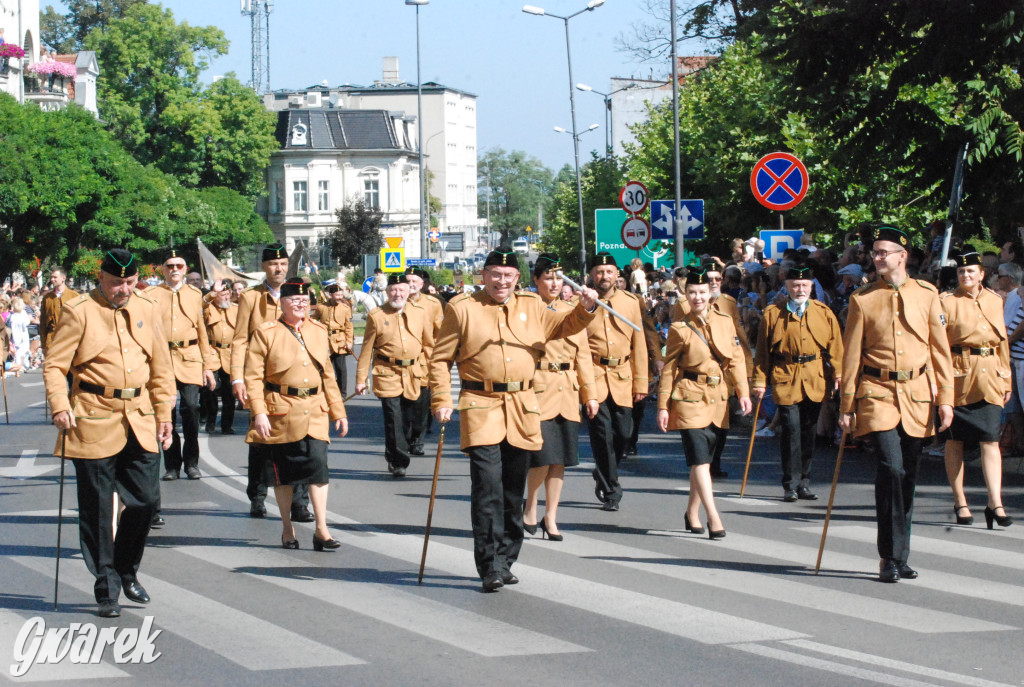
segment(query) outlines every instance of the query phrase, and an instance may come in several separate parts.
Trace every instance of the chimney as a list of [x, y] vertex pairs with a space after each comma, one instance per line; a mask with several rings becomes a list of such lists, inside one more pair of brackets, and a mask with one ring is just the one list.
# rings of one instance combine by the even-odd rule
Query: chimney
[[383, 84], [390, 85], [399, 84], [399, 74], [398, 57], [396, 56], [383, 57], [383, 75], [382, 80]]

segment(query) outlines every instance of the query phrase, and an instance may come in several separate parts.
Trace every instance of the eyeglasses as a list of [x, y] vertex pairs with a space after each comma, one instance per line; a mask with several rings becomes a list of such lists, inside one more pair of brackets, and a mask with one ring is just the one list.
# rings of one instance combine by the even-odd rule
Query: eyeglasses
[[184, 263], [172, 263], [163, 265], [165, 268], [175, 270], [173, 269], [183, 270], [187, 268], [187, 265]]
[[874, 259], [880, 258], [884, 259], [891, 255], [901, 253], [906, 251], [902, 249], [894, 251], [878, 250], [870, 250], [870, 256]]

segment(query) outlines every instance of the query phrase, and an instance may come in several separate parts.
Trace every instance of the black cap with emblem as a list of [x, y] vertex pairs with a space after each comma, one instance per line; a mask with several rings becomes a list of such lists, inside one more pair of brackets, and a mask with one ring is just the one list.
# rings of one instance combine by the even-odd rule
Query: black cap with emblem
[[262, 251], [261, 261], [264, 262], [277, 259], [288, 258], [288, 254], [284, 246], [279, 243], [273, 243], [264, 247]]
[[800, 264], [793, 264], [788, 270], [785, 278], [788, 280], [809, 280], [813, 279], [813, 274], [811, 268], [808, 266]]
[[306, 296], [310, 295], [310, 283], [301, 278], [293, 277], [285, 281], [282, 285], [280, 291], [281, 298], [296, 296]]
[[691, 266], [686, 273], [686, 286], [693, 285], [710, 284], [709, 275], [708, 271], [702, 267], [696, 266]]
[[954, 259], [957, 268], [975, 265], [982, 266], [982, 256], [976, 252], [970, 252], [956, 255]]
[[539, 255], [534, 263], [533, 276], [538, 278], [548, 271], [553, 270], [557, 271], [562, 269], [558, 254], [545, 252]]
[[489, 253], [486, 258], [484, 263], [484, 267], [497, 266], [514, 267], [518, 269], [519, 265], [518, 256], [508, 245], [502, 244]]
[[872, 241], [877, 241], [881, 240], [893, 242], [905, 248], [909, 247], [909, 237], [906, 232], [890, 225], [880, 225], [874, 229]]
[[165, 263], [170, 260], [175, 259], [179, 259], [186, 260], [181, 250], [173, 247], [166, 250], [163, 257], [163, 262]]
[[609, 265], [618, 268], [615, 258], [609, 253], [605, 251], [601, 251], [594, 255], [591, 260], [590, 267], [591, 270], [598, 266]]
[[403, 284], [409, 284], [408, 279], [406, 274], [402, 273], [392, 273], [388, 275], [387, 282], [388, 286]]
[[105, 255], [100, 266], [101, 271], [105, 272], [119, 278], [127, 278], [135, 275], [139, 272], [133, 256], [129, 251], [119, 248], [115, 248], [108, 251]]

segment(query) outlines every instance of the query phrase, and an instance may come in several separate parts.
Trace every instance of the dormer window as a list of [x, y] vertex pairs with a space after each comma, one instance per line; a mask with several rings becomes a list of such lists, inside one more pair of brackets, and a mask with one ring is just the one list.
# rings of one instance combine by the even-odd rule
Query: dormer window
[[291, 145], [296, 146], [303, 146], [307, 145], [307, 127], [301, 123], [296, 123], [293, 127], [291, 133]]

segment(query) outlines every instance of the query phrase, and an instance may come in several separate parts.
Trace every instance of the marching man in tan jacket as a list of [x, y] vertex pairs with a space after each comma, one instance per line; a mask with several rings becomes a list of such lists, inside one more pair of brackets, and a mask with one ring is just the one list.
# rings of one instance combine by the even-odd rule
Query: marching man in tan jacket
[[207, 409], [206, 430], [210, 434], [215, 430], [218, 397], [221, 403], [221, 432], [226, 435], [234, 434], [232, 427], [235, 410], [235, 406], [230, 380], [231, 346], [238, 314], [238, 306], [231, 302], [231, 291], [233, 284], [217, 280], [207, 298], [208, 302], [204, 308], [204, 320], [210, 345], [217, 358], [218, 367], [215, 371], [217, 384], [215, 396], [212, 391], [210, 395], [211, 403]]
[[[101, 617], [119, 617], [118, 597], [122, 588], [130, 601], [145, 604], [151, 599], [136, 579], [152, 519], [159, 502], [159, 441], [166, 449], [171, 443], [171, 416], [175, 398], [174, 375], [160, 317], [152, 300], [132, 292], [137, 282], [137, 265], [128, 250], [112, 249], [104, 256], [98, 276], [99, 287], [67, 304], [52, 340], [44, 366], [44, 379], [55, 426], [62, 431], [54, 454], [72, 459], [76, 473], [81, 547], [87, 567], [96, 577], [94, 590]], [[115, 489], [125, 507], [120, 516], [116, 539], [113, 531]], [[72, 370], [74, 375], [70, 394], [65, 376]]]
[[79, 296], [77, 292], [66, 286], [67, 274], [63, 268], [55, 268], [51, 273], [50, 284], [53, 290], [44, 297], [42, 301], [38, 328], [42, 350], [46, 354], [65, 305]]
[[310, 317], [319, 321], [327, 327], [331, 346], [331, 358], [340, 391], [344, 397], [347, 389], [347, 357], [354, 352], [354, 328], [352, 322], [352, 307], [346, 300], [340, 285], [334, 279], [328, 279], [321, 284], [327, 299], [314, 307]]

